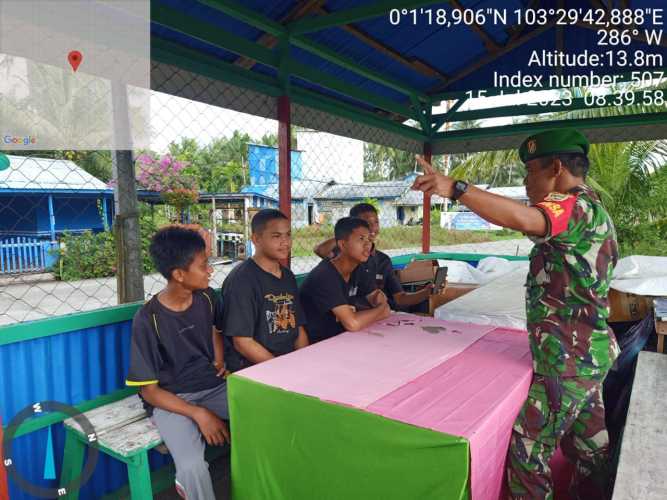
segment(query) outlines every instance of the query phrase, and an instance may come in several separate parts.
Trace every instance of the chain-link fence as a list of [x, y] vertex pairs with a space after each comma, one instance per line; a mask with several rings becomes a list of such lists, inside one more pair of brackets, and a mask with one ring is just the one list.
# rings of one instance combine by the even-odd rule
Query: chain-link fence
[[[250, 219], [259, 208], [278, 207], [279, 181], [277, 99], [159, 63], [153, 64], [150, 122], [151, 148], [130, 153], [102, 151], [11, 151], [9, 168], [0, 171], [0, 325], [116, 305], [128, 298], [150, 297], [164, 287], [164, 279], [156, 273], [147, 252], [150, 237], [159, 226], [176, 222], [196, 223], [211, 232], [214, 274], [210, 285], [218, 288], [236, 262], [253, 254], [249, 236]], [[377, 209], [381, 229], [376, 245], [391, 255], [420, 252], [423, 225], [422, 194], [409, 190], [417, 170], [414, 153], [421, 153], [422, 143], [397, 134], [292, 103], [291, 212], [293, 231], [292, 269], [297, 273], [308, 272], [320, 260], [312, 251], [317, 244], [333, 236], [333, 225], [357, 203], [369, 203]], [[431, 247], [488, 240], [490, 236], [482, 232], [451, 231], [441, 227], [440, 212], [445, 201], [434, 196], [431, 220]], [[135, 282], [130, 292], [118, 289], [118, 274]], [[126, 268], [133, 257], [124, 252], [133, 246], [142, 248], [134, 257], [134, 273]], [[442, 164], [444, 157], [435, 157], [434, 162]]]

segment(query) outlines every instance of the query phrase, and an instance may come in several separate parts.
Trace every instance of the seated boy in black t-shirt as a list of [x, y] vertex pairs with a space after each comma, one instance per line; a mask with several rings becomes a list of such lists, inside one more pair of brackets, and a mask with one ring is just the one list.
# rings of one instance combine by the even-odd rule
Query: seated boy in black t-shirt
[[188, 499], [211, 500], [215, 498], [207, 463], [204, 458], [205, 441], [211, 445], [221, 445], [229, 441], [229, 431], [223, 419], [228, 419], [226, 382], [224, 378], [222, 338], [218, 330], [221, 324], [221, 307], [208, 283], [212, 270], [208, 262], [205, 240], [195, 231], [175, 226], [160, 229], [153, 237], [150, 247], [150, 254], [158, 270], [167, 280], [167, 285], [138, 311], [133, 319], [129, 370], [126, 385], [140, 386], [140, 395], [175, 462], [177, 487], [182, 489]]
[[224, 310], [223, 332], [227, 340], [225, 354], [227, 369], [235, 371], [309, 345], [308, 338], [304, 328], [305, 318], [300, 304], [296, 279], [293, 273], [280, 263], [289, 257], [291, 246], [291, 232], [289, 220], [282, 212], [274, 209], [263, 209], [254, 216], [251, 223], [252, 239], [256, 249], [254, 256], [233, 269], [223, 282], [222, 291]]
[[[370, 256], [365, 264], [369, 273], [379, 289], [383, 291], [388, 298], [391, 306], [405, 311], [410, 307], [425, 303], [425, 312], [428, 312], [428, 300], [433, 291], [433, 285], [431, 284], [416, 292], [410, 293], [404, 291], [400, 282], [394, 273], [391, 258], [386, 254], [378, 250], [375, 245], [377, 237], [380, 232], [379, 216], [376, 208], [368, 203], [360, 203], [353, 206], [349, 212], [349, 216], [361, 218], [369, 224], [370, 234], [370, 239], [373, 245]], [[322, 258], [333, 258], [337, 252], [335, 237], [322, 242], [315, 247], [314, 252]]]
[[[300, 295], [306, 316], [307, 328], [311, 342], [327, 339], [345, 331], [359, 331], [377, 321], [388, 317], [391, 313], [385, 294], [375, 287], [375, 283], [366, 268], [360, 265], [368, 260], [372, 247], [368, 223], [360, 218], [346, 217], [339, 220], [335, 226], [335, 239], [340, 252], [335, 257], [321, 261], [308, 275], [300, 289]], [[363, 303], [367, 306], [363, 310], [359, 310]]]

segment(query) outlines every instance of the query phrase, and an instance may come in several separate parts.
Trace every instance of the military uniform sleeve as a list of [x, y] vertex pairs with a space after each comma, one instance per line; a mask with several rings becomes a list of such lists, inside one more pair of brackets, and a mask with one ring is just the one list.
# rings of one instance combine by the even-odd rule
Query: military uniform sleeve
[[530, 237], [532, 241], [538, 244], [549, 241], [553, 244], [567, 248], [575, 246], [585, 233], [590, 217], [591, 206], [582, 198], [574, 195], [557, 193], [551, 193], [541, 202], [534, 206], [544, 214], [547, 224], [547, 234], [543, 237]]
[[148, 385], [158, 383], [159, 372], [162, 362], [158, 345], [158, 334], [155, 325], [151, 324], [152, 318], [140, 309], [134, 317], [132, 325], [132, 332], [130, 346], [130, 365], [126, 380], [126, 385], [131, 386], [137, 386]]

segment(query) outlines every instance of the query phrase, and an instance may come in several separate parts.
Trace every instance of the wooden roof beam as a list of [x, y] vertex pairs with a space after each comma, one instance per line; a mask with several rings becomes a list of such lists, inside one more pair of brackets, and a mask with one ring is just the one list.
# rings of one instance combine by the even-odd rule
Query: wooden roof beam
[[479, 61], [464, 68], [455, 74], [443, 85], [439, 85], [429, 90], [429, 94], [441, 92], [454, 83], [462, 79], [486, 65], [491, 63], [520, 46], [550, 29], [555, 25], [555, 20], [538, 27], [532, 31], [512, 41], [501, 47], [498, 51], [488, 54]]

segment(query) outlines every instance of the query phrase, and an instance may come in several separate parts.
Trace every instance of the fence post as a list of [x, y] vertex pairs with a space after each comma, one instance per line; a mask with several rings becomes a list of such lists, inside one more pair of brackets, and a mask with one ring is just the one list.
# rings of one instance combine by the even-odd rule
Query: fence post
[[[430, 253], [430, 240], [431, 236], [430, 225], [431, 195], [424, 194], [423, 199], [423, 210], [422, 241], [422, 253]], [[428, 143], [424, 143], [423, 154], [426, 161], [430, 163], [432, 160], [432, 153], [431, 144], [427, 142]]]
[[[288, 95], [283, 95], [278, 98], [278, 109], [279, 131], [278, 135], [279, 149], [279, 208], [288, 218], [291, 225], [291, 128], [290, 99]], [[290, 258], [289, 256], [285, 265], [290, 266]]]
[[[135, 179], [135, 168], [132, 156], [132, 151], [115, 149], [112, 154], [115, 211], [114, 230], [116, 247], [118, 304], [144, 300], [143, 266], [142, 262], [138, 202]], [[114, 118], [114, 131], [117, 144], [129, 144], [129, 123], [127, 93], [125, 85], [116, 81], [112, 81], [112, 98]]]

